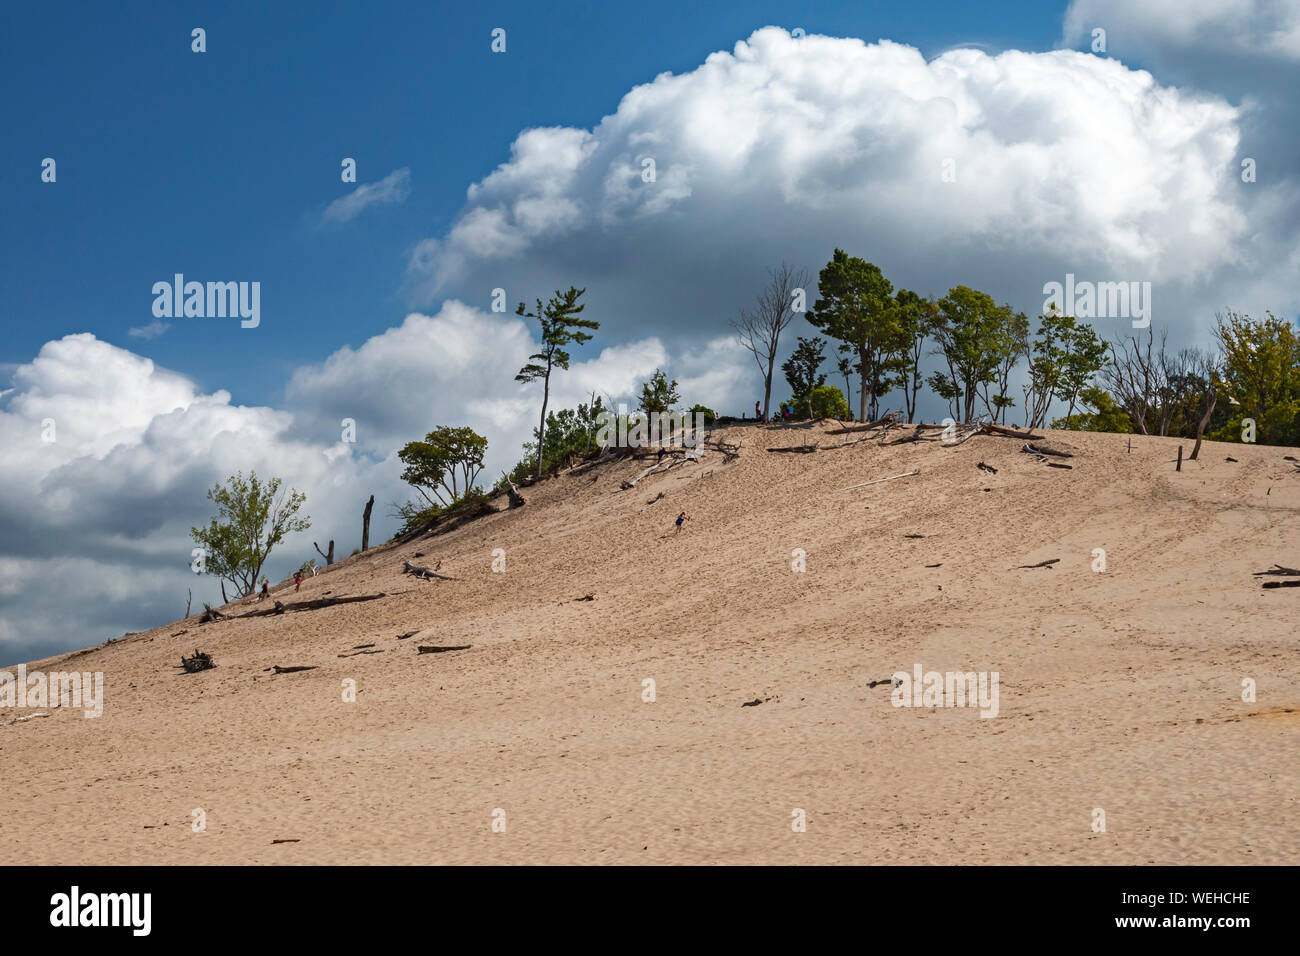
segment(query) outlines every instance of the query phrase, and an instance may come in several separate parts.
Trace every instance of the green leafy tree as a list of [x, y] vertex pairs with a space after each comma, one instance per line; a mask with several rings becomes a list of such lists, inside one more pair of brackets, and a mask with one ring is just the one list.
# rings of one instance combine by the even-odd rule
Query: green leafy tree
[[878, 397], [886, 393], [898, 383], [903, 364], [899, 357], [908, 342], [907, 331], [900, 325], [900, 315], [893, 297], [893, 287], [877, 266], [836, 249], [830, 262], [819, 274], [819, 298], [808, 315], [808, 322], [841, 344], [840, 350], [854, 357], [861, 381], [860, 414], [864, 420]]
[[1058, 398], [1067, 405], [1066, 422], [1070, 420], [1082, 391], [1092, 385], [1094, 378], [1105, 363], [1108, 349], [1089, 324], [1077, 322], [1074, 317], [1066, 316], [1064, 320], [1064, 332], [1060, 340], [1059, 376], [1056, 389]]
[[424, 440], [411, 442], [399, 449], [398, 456], [405, 466], [401, 477], [419, 493], [430, 507], [447, 507], [471, 491], [482, 468], [488, 444], [487, 439], [468, 427], [439, 426], [427, 434]]
[[702, 414], [703, 421], [706, 426], [712, 425], [718, 417], [716, 411], [702, 404], [697, 403], [688, 410], [688, 415]]
[[1245, 314], [1230, 311], [1225, 315], [1216, 316], [1215, 338], [1222, 352], [1221, 382], [1234, 411], [1229, 420], [1214, 436], [1227, 440], [1240, 440], [1242, 420], [1251, 417], [1256, 423], [1256, 441], [1267, 444], [1298, 444], [1297, 415], [1300, 411], [1300, 338], [1295, 325], [1268, 312], [1265, 319], [1257, 320]]
[[1055, 429], [1070, 429], [1078, 431], [1121, 433], [1129, 433], [1133, 430], [1130, 418], [1126, 410], [1115, 401], [1114, 397], [1103, 389], [1093, 384], [1082, 389], [1078, 396], [1078, 403], [1084, 410], [1077, 414], [1053, 420], [1051, 427]]
[[306, 500], [306, 495], [294, 489], [283, 493], [279, 477], [264, 482], [251, 470], [247, 479], [239, 472], [210, 489], [207, 496], [219, 509], [206, 528], [191, 527], [190, 536], [204, 551], [203, 566], [205, 571], [233, 584], [242, 596], [250, 594], [255, 589], [260, 572], [271, 552], [288, 534], [307, 530], [310, 526], [310, 516], [297, 514]]
[[849, 409], [843, 394], [837, 385], [818, 385], [813, 387], [808, 394], [789, 399], [788, 403], [792, 409], [799, 408], [806, 408], [810, 418], [822, 418], [843, 419], [849, 416]]
[[1029, 321], [1025, 313], [1012, 313], [1009, 307], [1004, 306], [1004, 320], [993, 333], [991, 342], [996, 361], [991, 377], [981, 385], [981, 397], [994, 422], [1005, 421], [1007, 411], [1016, 405], [1009, 393], [1009, 381], [1011, 373], [1025, 349], [1029, 334]]
[[794, 402], [806, 405], [810, 417], [814, 417], [811, 402], [812, 389], [825, 383], [826, 374], [819, 374], [820, 367], [825, 360], [824, 349], [826, 342], [820, 336], [809, 339], [798, 337], [796, 349], [782, 366], [787, 381], [795, 395]]
[[1039, 317], [1039, 326], [1032, 343], [1026, 339], [1023, 345], [1023, 354], [1028, 364], [1028, 380], [1023, 389], [1025, 404], [1026, 428], [1044, 427], [1051, 404], [1055, 399], [1062, 375], [1063, 343], [1068, 334], [1067, 319], [1052, 303], [1046, 314]]
[[[529, 361], [516, 376], [516, 382], [527, 383], [542, 379], [544, 387], [543, 403], [539, 420], [539, 433], [544, 437], [549, 399], [550, 376], [555, 368], [568, 370], [571, 357], [566, 347], [572, 344], [581, 344], [593, 338], [584, 329], [598, 329], [598, 322], [580, 317], [586, 305], [577, 302], [586, 290], [572, 287], [566, 293], [557, 292], [544, 307], [540, 299], [536, 300], [535, 311], [526, 312], [524, 302], [519, 303], [516, 314], [539, 321], [541, 328], [542, 350], [529, 357]], [[540, 478], [543, 465], [542, 446], [539, 442], [535, 475]]]
[[998, 306], [990, 296], [965, 286], [956, 286], [940, 302], [931, 330], [937, 345], [934, 353], [944, 356], [948, 373], [936, 372], [930, 379], [931, 387], [949, 402], [955, 416], [966, 422], [971, 421], [975, 413], [975, 402], [982, 387], [996, 380], [997, 371], [1003, 359], [1008, 327], [1015, 320], [1009, 306]]
[[[593, 393], [588, 403], [579, 404], [577, 409], [562, 409], [558, 412], [548, 412], [542, 458], [544, 471], [548, 471], [558, 467], [575, 455], [586, 457], [596, 450], [594, 442], [602, 424], [605, 408], [601, 397]], [[519, 483], [534, 475], [538, 449], [539, 429], [533, 428], [534, 441], [523, 443], [524, 456], [507, 476], [493, 484], [496, 491], [505, 488], [507, 481]]]
[[894, 306], [898, 319], [902, 349], [896, 357], [900, 366], [899, 383], [903, 389], [907, 421], [914, 421], [917, 407], [917, 398], [923, 382], [920, 365], [924, 350], [938, 307], [932, 299], [923, 298], [911, 290], [901, 289], [894, 295]]
[[677, 388], [677, 380], [670, 380], [660, 369], [656, 369], [649, 381], [642, 384], [639, 409], [647, 413], [667, 413], [681, 400]]

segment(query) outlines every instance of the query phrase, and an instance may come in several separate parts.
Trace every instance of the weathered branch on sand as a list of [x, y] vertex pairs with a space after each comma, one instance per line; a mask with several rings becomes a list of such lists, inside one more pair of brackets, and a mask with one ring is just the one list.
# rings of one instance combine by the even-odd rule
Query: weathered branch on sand
[[417, 646], [418, 654], [436, 653], [440, 653], [459, 650], [470, 649], [472, 645], [440, 646], [421, 645]]
[[992, 435], [1025, 439], [1041, 439], [1043, 436], [1035, 434], [1031, 431], [1019, 431], [990, 423], [983, 424], [983, 431]]
[[456, 580], [455, 578], [442, 575], [431, 569], [415, 565], [409, 561], [403, 561], [403, 574], [409, 573], [423, 579], [434, 578], [442, 580]]
[[1294, 569], [1275, 564], [1267, 570], [1252, 573], [1255, 576], [1263, 576], [1267, 575], [1276, 576], [1300, 577], [1300, 569]]
[[1019, 566], [1017, 569], [1032, 569], [1046, 567], [1050, 569], [1052, 565], [1059, 563], [1060, 559], [1049, 559], [1036, 564]]
[[663, 473], [689, 462], [697, 462], [700, 456], [698, 449], [691, 449], [687, 455], [680, 457], [674, 457], [660, 461], [650, 466], [632, 478], [624, 480], [621, 486], [622, 490], [629, 490], [635, 487], [638, 482], [651, 475]]
[[886, 434], [882, 433], [880, 444], [883, 447], [888, 447], [900, 444], [922, 441], [932, 441], [935, 439], [926, 437], [922, 433], [927, 429], [933, 429], [937, 426], [923, 424], [917, 424], [912, 433], [901, 438], [887, 442], [884, 439]]
[[846, 491], [865, 486], [917, 475], [921, 472], [918, 469], [907, 473], [872, 480], [853, 485], [839, 490]]
[[317, 665], [302, 666], [298, 665], [290, 666], [284, 666], [274, 665], [272, 669], [275, 674], [281, 674], [305, 671], [313, 669], [317, 669]]
[[769, 452], [776, 453], [786, 452], [784, 453], [799, 453], [803, 454], [817, 452], [820, 442], [812, 444], [793, 446], [771, 448], [765, 449]]
[[900, 416], [898, 412], [890, 412], [875, 421], [844, 426], [838, 429], [834, 429], [825, 433], [829, 435], [838, 435], [873, 430], [889, 423], [896, 423], [900, 421]]
[[704, 448], [720, 451], [724, 456], [724, 465], [739, 457], [740, 450], [741, 446], [740, 442], [733, 443], [727, 442], [719, 438], [714, 438], [710, 437], [705, 439]]
[[204, 653], [196, 649], [193, 657], [186, 658], [183, 654], [181, 659], [183, 668], [186, 673], [192, 673], [213, 668], [215, 665], [210, 654]]
[[367, 601], [383, 598], [390, 595], [381, 592], [374, 594], [323, 598], [286, 604], [276, 600], [273, 607], [249, 611], [226, 619], [235, 619], [277, 615], [289, 612], [309, 611], [344, 604]]
[[1022, 448], [1022, 452], [1042, 456], [1069, 458], [1075, 457], [1071, 453], [1052, 448], [1045, 445], [1035, 445], [1027, 442]]

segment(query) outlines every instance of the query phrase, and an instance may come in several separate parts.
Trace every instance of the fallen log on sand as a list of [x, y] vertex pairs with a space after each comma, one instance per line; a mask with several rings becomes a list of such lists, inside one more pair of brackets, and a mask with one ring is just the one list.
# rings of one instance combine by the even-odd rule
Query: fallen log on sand
[[917, 425], [912, 433], [901, 438], [891, 441], [885, 441], [885, 433], [882, 433], [880, 443], [882, 447], [889, 447], [901, 444], [922, 441], [932, 441], [935, 439], [923, 437], [922, 432], [927, 429], [932, 429], [937, 426], [922, 424]]
[[298, 665], [292, 666], [284, 666], [274, 665], [271, 669], [277, 674], [281, 674], [305, 671], [313, 669], [317, 669], [317, 665], [302, 666]]
[[273, 607], [249, 611], [232, 617], [220, 616], [226, 619], [235, 619], [276, 615], [288, 612], [309, 611], [338, 605], [379, 599], [390, 595], [383, 593], [376, 594], [323, 598], [293, 603], [285, 605], [276, 599]]
[[632, 478], [624, 480], [620, 486], [624, 490], [633, 489], [639, 481], [654, 474], [664, 473], [675, 467], [683, 465], [689, 462], [698, 462], [700, 456], [697, 449], [691, 449], [689, 453], [682, 457], [673, 457], [666, 460], [661, 460], [642, 471]]
[[1043, 436], [1034, 434], [1032, 431], [1019, 431], [990, 423], [983, 424], [983, 431], [989, 434], [1015, 438], [1030, 439], [1039, 439]]
[[419, 654], [438, 653], [470, 649], [473, 645], [439, 646], [422, 645], [417, 647]]
[[722, 452], [724, 456], [724, 464], [729, 462], [739, 457], [740, 450], [741, 446], [740, 442], [732, 443], [724, 441], [719, 438], [706, 438], [703, 446], [707, 449], [717, 450]]
[[1062, 559], [1049, 559], [1036, 564], [1019, 566], [1017, 569], [1032, 569], [1045, 567], [1051, 569], [1051, 566], [1059, 562]]
[[213, 668], [215, 665], [210, 654], [201, 652], [196, 649], [193, 657], [188, 658], [182, 655], [182, 667], [186, 673], [192, 673]]
[[1252, 573], [1255, 576], [1261, 576], [1268, 575], [1277, 576], [1300, 577], [1300, 569], [1294, 569], [1275, 564], [1267, 570]]
[[765, 449], [769, 452], [778, 452], [799, 453], [803, 454], [817, 452], [820, 442], [809, 445], [802, 445], [771, 448]]
[[434, 578], [442, 580], [456, 580], [455, 578], [439, 574], [434, 570], [415, 565], [409, 561], [403, 561], [403, 574], [409, 573], [423, 579]]
[[1042, 456], [1069, 458], [1074, 457], [1072, 453], [1066, 452], [1043, 445], [1035, 445], [1027, 442], [1022, 448], [1022, 452]]

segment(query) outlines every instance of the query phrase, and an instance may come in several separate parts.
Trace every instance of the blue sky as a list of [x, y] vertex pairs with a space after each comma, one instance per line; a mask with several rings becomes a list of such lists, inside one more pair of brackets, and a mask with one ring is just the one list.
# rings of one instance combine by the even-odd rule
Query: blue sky
[[[571, 407], [595, 392], [623, 401], [658, 367], [679, 380], [683, 399], [733, 413], [751, 410], [762, 383], [728, 325], [782, 260], [815, 275], [837, 246], [878, 264], [896, 284], [936, 297], [963, 283], [1037, 316], [1045, 284], [1064, 280], [1151, 282], [1153, 326], [1175, 347], [1206, 344], [1216, 310], [1300, 312], [1300, 1], [1204, 0], [918, 3], [576, 4], [9, 4], [0, 9], [0, 488], [0, 667], [178, 618], [191, 588], [196, 602], [220, 598], [215, 580], [190, 575], [189, 527], [210, 517], [205, 491], [236, 470], [258, 469], [306, 492], [313, 529], [284, 542], [266, 570], [277, 581], [332, 537], [343, 555], [358, 544], [361, 504], [376, 495], [375, 541], [396, 529], [389, 503], [408, 497], [394, 450], [439, 424], [470, 425], [490, 439], [485, 481], [516, 461], [536, 422], [541, 386], [514, 383], [537, 331], [513, 316], [513, 304], [577, 284], [601, 330], [552, 385], [552, 407]], [[190, 281], [261, 283], [261, 324], [183, 316], [154, 327], [152, 286], [180, 272]], [[815, 330], [798, 320], [781, 340], [783, 354]], [[1096, 323], [1104, 338], [1130, 332], [1127, 315]], [[923, 392], [919, 415], [933, 421], [948, 410]], [[340, 181], [343, 158], [357, 160], [357, 184]], [[340, 199], [360, 207], [351, 217], [325, 215]], [[491, 312], [492, 289], [505, 288], [509, 311]], [[491, 52], [492, 29], [506, 30], [506, 53]], [[191, 52], [193, 28], [206, 30], [206, 53]], [[44, 158], [57, 162], [56, 182], [41, 182]], [[78, 582], [53, 601], [49, 581]], [[656, 162], [657, 180], [642, 180], [644, 159]]]
[[[3, 243], [2, 364], [27, 362], [48, 339], [83, 330], [140, 352], [210, 388], [228, 388], [244, 403], [278, 402], [290, 370], [400, 321], [411, 302], [404, 284], [406, 255], [420, 238], [445, 231], [464, 203], [466, 187], [507, 159], [513, 138], [527, 126], [594, 126], [630, 88], [665, 71], [682, 72], [767, 23], [838, 35], [905, 39], [931, 56], [954, 44], [1050, 48], [1059, 33], [1062, 6], [1049, 4], [752, 3], [732, 11], [698, 3], [586, 4], [282, 3], [7, 5], [0, 40], [6, 96], [0, 236]], [[126, 332], [152, 322], [150, 286], [178, 271], [202, 280], [261, 280], [263, 324], [254, 340], [225, 324], [191, 320], [144, 344]], [[351, 189], [339, 176], [342, 158], [355, 157], [361, 184], [409, 167], [413, 189], [404, 205], [374, 208], [342, 226], [320, 226], [321, 209]], [[207, 31], [207, 53], [191, 53], [190, 30], [199, 25]], [[507, 53], [490, 52], [490, 31], [507, 29]], [[40, 182], [40, 161], [57, 160], [57, 184]]]

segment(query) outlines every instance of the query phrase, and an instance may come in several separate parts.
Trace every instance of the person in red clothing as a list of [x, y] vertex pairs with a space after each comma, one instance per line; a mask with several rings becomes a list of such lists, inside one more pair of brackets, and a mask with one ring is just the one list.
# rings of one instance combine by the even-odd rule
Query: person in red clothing
[[303, 574], [300, 568], [299, 570], [295, 572], [294, 578], [295, 584], [295, 592], [299, 591], [303, 578]]

